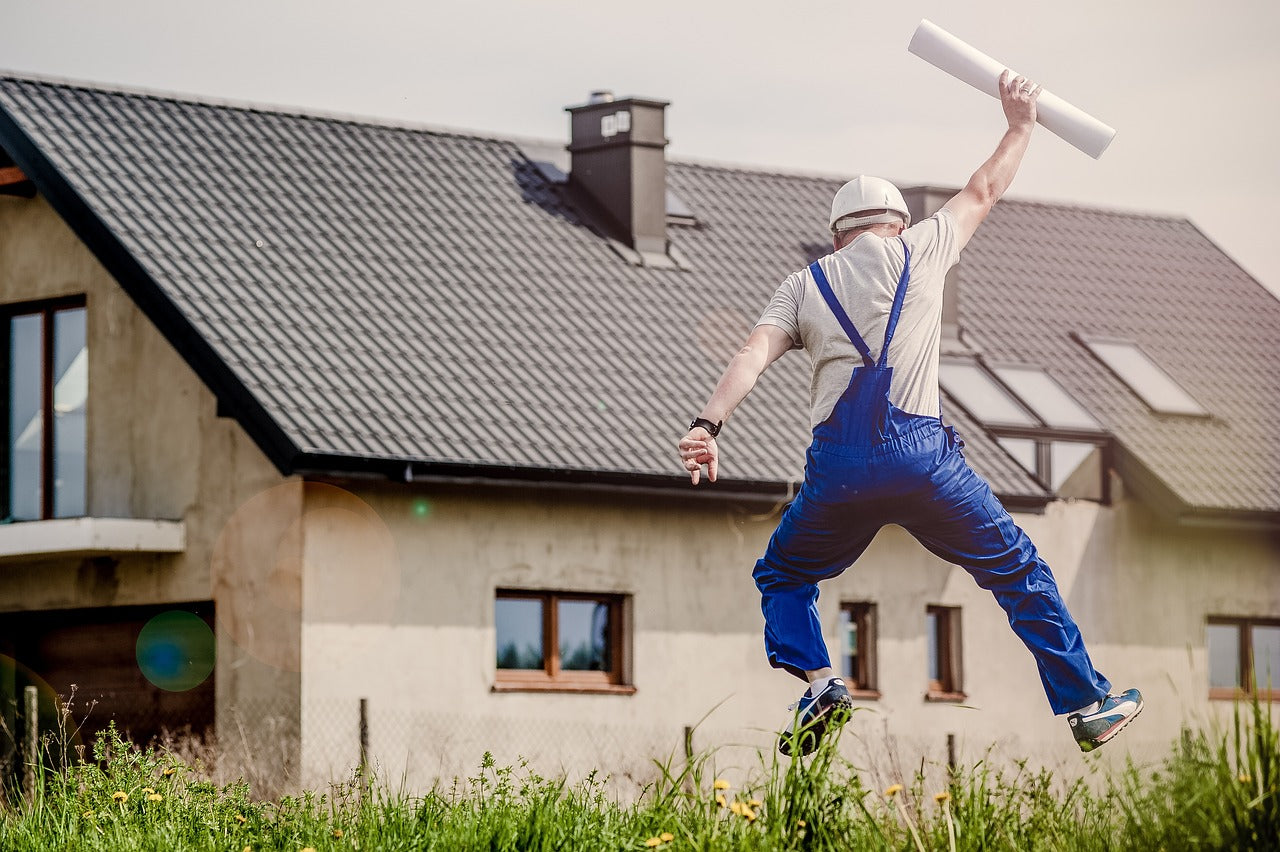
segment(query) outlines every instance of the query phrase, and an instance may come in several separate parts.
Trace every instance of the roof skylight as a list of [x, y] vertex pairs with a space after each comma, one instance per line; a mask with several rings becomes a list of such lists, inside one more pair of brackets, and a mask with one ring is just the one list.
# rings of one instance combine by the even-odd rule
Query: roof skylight
[[994, 367], [993, 371], [1003, 383], [1007, 386], [1049, 426], [1055, 428], [1101, 430], [1101, 425], [1086, 410], [1043, 370], [1033, 367]]
[[965, 409], [982, 422], [1031, 427], [1040, 425], [1011, 395], [996, 383], [986, 371], [976, 364], [959, 362], [942, 361], [940, 365], [939, 379], [948, 393], [956, 398]]
[[1123, 341], [1109, 341], [1080, 338], [1081, 342], [1100, 360], [1108, 367], [1135, 393], [1154, 410], [1162, 413], [1192, 415], [1207, 415], [1207, 411], [1178, 384], [1135, 343]]

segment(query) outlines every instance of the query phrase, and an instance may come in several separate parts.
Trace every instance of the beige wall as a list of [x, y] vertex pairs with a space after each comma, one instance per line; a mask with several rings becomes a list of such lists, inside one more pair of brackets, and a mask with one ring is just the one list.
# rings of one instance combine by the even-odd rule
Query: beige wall
[[92, 516], [181, 520], [186, 526], [186, 551], [178, 555], [121, 556], [114, 566], [79, 559], [0, 564], [0, 618], [4, 611], [148, 604], [214, 599], [218, 618], [216, 683], [221, 733], [239, 732], [222, 711], [233, 706], [263, 709], [297, 721], [299, 562], [288, 558], [287, 547], [263, 546], [274, 528], [288, 527], [301, 511], [301, 485], [263, 501], [259, 495], [284, 481], [235, 421], [217, 417], [215, 398], [117, 283], [43, 200], [0, 197], [0, 304], [74, 295], [86, 296], [90, 394], [87, 401], [87, 491], [89, 512]]
[[[378, 559], [398, 559], [398, 568], [335, 552], [310, 531], [335, 519], [308, 509], [303, 644], [304, 762], [320, 775], [355, 759], [358, 697], [369, 699], [371, 748], [385, 773], [417, 783], [472, 770], [486, 750], [509, 762], [526, 757], [544, 771], [609, 766], [622, 776], [645, 777], [649, 758], [682, 749], [682, 728], [712, 713], [695, 735], [695, 746], [746, 743], [766, 748], [802, 685], [764, 662], [758, 597], [749, 574], [778, 517], [718, 507], [532, 492], [494, 496], [445, 487], [361, 487], [348, 498], [372, 510], [362, 515], [366, 539], [381, 541]], [[1052, 565], [1098, 666], [1120, 690], [1137, 684], [1150, 702], [1142, 718], [1113, 746], [1086, 762], [1079, 756], [1064, 720], [1050, 715], [1032, 659], [1009, 629], [1003, 611], [961, 570], [938, 561], [898, 527], [885, 528], [856, 568], [824, 586], [820, 607], [834, 649], [840, 600], [870, 600], [878, 603], [881, 700], [862, 703], [846, 746], [888, 776], [895, 761], [908, 776], [922, 755], [942, 764], [948, 732], [956, 735], [960, 759], [1021, 758], [1079, 774], [1095, 763], [1162, 754], [1184, 723], [1208, 714], [1203, 622], [1207, 614], [1280, 614], [1280, 568], [1273, 536], [1163, 525], [1132, 501], [1110, 508], [1084, 502], [1053, 504], [1045, 514], [1018, 517]], [[493, 589], [512, 587], [630, 593], [634, 627], [634, 696], [494, 692]], [[965, 706], [925, 702], [924, 607], [932, 603], [962, 606]], [[751, 751], [728, 748], [719, 759], [742, 768], [756, 764]], [[367, 617], [371, 608], [394, 610], [390, 625]], [[330, 581], [343, 566], [365, 580]], [[415, 514], [414, 499], [428, 501], [429, 514]]]

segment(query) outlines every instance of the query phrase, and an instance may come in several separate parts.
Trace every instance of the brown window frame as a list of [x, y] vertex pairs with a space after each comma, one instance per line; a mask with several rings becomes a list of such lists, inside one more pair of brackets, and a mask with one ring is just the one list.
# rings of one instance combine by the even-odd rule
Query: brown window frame
[[[1280, 627], [1280, 618], [1254, 617], [1208, 616], [1206, 620], [1206, 627], [1212, 625], [1236, 627], [1238, 633], [1240, 685], [1232, 687], [1209, 687], [1209, 699], [1214, 700], [1236, 700], [1257, 697], [1261, 700], [1268, 701], [1280, 700], [1280, 672], [1274, 673], [1272, 687], [1268, 689], [1259, 687], [1254, 681], [1254, 664], [1251, 628], [1255, 626]], [[1206, 657], [1208, 653], [1208, 642], [1206, 629]]]
[[962, 701], [967, 697], [963, 690], [962, 646], [961, 631], [961, 608], [957, 606], [927, 605], [926, 618], [933, 615], [937, 620], [936, 647], [926, 649], [927, 653], [936, 655], [938, 662], [939, 678], [927, 680], [926, 701]]
[[[543, 603], [542, 635], [544, 654], [544, 668], [540, 670], [498, 668], [495, 661], [495, 675], [493, 691], [544, 691], [630, 694], [635, 692], [635, 687], [628, 683], [630, 620], [629, 596], [622, 594], [500, 588], [495, 591], [495, 602], [500, 599], [537, 600]], [[563, 600], [592, 601], [605, 604], [609, 607], [609, 649], [610, 669], [606, 671], [567, 671], [560, 668], [558, 632], [558, 603]]]
[[[42, 419], [40, 484], [41, 488], [41, 517], [33, 520], [49, 520], [57, 518], [54, 508], [55, 494], [55, 457], [53, 436], [54, 412], [54, 315], [60, 312], [87, 308], [87, 298], [81, 295], [0, 305], [0, 350], [0, 368], [3, 372], [0, 382], [5, 389], [0, 395], [0, 429], [6, 438], [6, 458], [0, 461], [0, 516], [11, 515], [11, 470], [8, 455], [13, 437], [10, 433], [10, 410], [12, 402], [9, 372], [12, 368], [11, 360], [10, 321], [20, 316], [40, 316], [42, 341], [41, 364], [41, 413]], [[88, 498], [86, 481], [86, 515]]]
[[[841, 674], [846, 680], [850, 692], [854, 697], [874, 700], [880, 698], [881, 694], [878, 689], [877, 624], [876, 603], [867, 601], [850, 601], [841, 603], [840, 612], [856, 627], [859, 645], [855, 672], [849, 664], [849, 656], [844, 653], [844, 634], [840, 635], [841, 661]], [[844, 619], [840, 623], [843, 631]]]

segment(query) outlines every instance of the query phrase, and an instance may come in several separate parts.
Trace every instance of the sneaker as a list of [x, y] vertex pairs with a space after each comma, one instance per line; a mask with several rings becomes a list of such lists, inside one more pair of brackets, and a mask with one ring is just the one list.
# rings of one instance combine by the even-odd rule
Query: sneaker
[[782, 734], [779, 741], [779, 752], [790, 757], [794, 751], [806, 756], [816, 749], [830, 723], [841, 724], [848, 719], [853, 705], [851, 696], [841, 678], [834, 678], [817, 696], [810, 696], [807, 691], [800, 700], [790, 706], [794, 713], [791, 725]]
[[1073, 713], [1068, 715], [1068, 722], [1072, 729], [1073, 734], [1082, 752], [1092, 751], [1110, 740], [1134, 718], [1140, 713], [1144, 705], [1140, 692], [1136, 689], [1129, 689], [1119, 695], [1108, 695], [1102, 701], [1101, 707], [1095, 712], [1088, 714]]

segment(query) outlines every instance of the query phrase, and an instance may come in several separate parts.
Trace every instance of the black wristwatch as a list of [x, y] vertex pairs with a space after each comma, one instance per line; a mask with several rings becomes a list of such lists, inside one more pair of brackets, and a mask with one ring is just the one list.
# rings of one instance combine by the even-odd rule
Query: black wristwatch
[[723, 421], [714, 423], [704, 418], [697, 417], [690, 423], [689, 430], [700, 427], [708, 431], [713, 438], [717, 437], [720, 432], [723, 425]]

